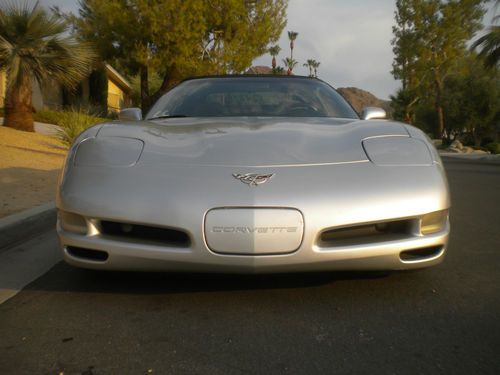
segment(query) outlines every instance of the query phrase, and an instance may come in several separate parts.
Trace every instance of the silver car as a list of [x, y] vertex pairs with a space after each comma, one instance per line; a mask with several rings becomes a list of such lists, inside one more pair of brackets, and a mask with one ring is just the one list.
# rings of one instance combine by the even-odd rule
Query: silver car
[[318, 79], [293, 76], [221, 76], [189, 79], [181, 83], [160, 98], [143, 120], [139, 109], [122, 110], [119, 121], [94, 126], [81, 134], [71, 147], [61, 179], [57, 197], [58, 219], [57, 228], [65, 260], [72, 265], [91, 269], [189, 271], [243, 273], [347, 270], [397, 270], [427, 267], [440, 263], [444, 257], [450, 230], [448, 212], [450, 201], [445, 171], [436, 150], [423, 132], [409, 125], [383, 119], [385, 111], [374, 108], [366, 108], [360, 117], [332, 87]]

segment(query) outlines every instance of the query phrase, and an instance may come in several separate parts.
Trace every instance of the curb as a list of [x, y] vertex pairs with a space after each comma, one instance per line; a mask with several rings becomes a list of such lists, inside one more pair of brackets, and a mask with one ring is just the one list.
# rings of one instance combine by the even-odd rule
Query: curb
[[56, 220], [56, 213], [55, 202], [49, 202], [49, 203], [26, 210], [0, 219], [0, 253], [18, 243], [28, 240], [45, 231], [51, 228], [55, 228]]
[[490, 164], [500, 164], [500, 155], [490, 154], [463, 154], [457, 153], [439, 152], [440, 157], [449, 161], [454, 160], [459, 160], [463, 162], [477, 163]]

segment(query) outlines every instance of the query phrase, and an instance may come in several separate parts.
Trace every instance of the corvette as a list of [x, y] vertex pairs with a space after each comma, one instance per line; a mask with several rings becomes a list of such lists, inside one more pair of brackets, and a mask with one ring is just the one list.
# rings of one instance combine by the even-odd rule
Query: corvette
[[249, 226], [243, 227], [221, 227], [215, 226], [211, 228], [211, 232], [224, 232], [229, 233], [236, 232], [252, 234], [257, 233], [261, 233], [265, 234], [270, 233], [275, 233], [287, 232], [291, 233], [297, 231], [298, 227], [247, 227]]
[[383, 109], [365, 108], [360, 117], [331, 86], [318, 79], [298, 76], [212, 76], [185, 80], [161, 97], [145, 116], [136, 108], [122, 110], [118, 121], [97, 125], [84, 131], [72, 145], [61, 177], [56, 201], [58, 212], [57, 229], [64, 258], [71, 265], [90, 269], [251, 273], [347, 270], [403, 270], [437, 265], [444, 259], [450, 230], [449, 217], [450, 199], [443, 165], [433, 145], [423, 132], [407, 124], [386, 120]]

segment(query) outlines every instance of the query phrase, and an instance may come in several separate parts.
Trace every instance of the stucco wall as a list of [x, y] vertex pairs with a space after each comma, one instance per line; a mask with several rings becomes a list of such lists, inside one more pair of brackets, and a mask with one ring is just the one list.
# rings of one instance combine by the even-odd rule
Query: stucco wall
[[123, 91], [111, 80], [108, 79], [108, 95], [107, 102], [108, 108], [110, 111], [114, 111], [116, 112], [123, 108], [125, 103], [125, 99]]
[[[63, 94], [61, 85], [56, 82], [50, 80], [43, 83], [42, 87], [43, 97], [43, 101], [42, 105], [45, 107], [55, 109], [61, 109], [63, 102]], [[39, 108], [34, 107], [38, 110]]]
[[[41, 88], [35, 80], [33, 83], [33, 94], [32, 99], [33, 107], [37, 110], [44, 108], [61, 109], [63, 105], [63, 90], [60, 84], [52, 81], [46, 82]], [[111, 79], [108, 79], [108, 96], [107, 100], [108, 110], [116, 112], [128, 105], [129, 100], [127, 96], [120, 87], [115, 84]], [[72, 104], [76, 106], [81, 105], [87, 105], [89, 102], [89, 84], [88, 79], [83, 79], [79, 90], [70, 91], [67, 96], [67, 100]], [[0, 108], [4, 107], [6, 88], [6, 71], [0, 71]]]

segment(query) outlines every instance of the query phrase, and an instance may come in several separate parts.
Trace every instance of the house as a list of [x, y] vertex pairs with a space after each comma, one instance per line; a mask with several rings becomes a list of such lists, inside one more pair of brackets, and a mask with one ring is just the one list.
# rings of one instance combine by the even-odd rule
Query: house
[[[61, 109], [65, 107], [78, 106], [93, 106], [98, 105], [102, 107], [106, 106], [108, 112], [117, 112], [121, 109], [131, 105], [130, 93], [132, 89], [130, 83], [109, 64], [105, 64], [104, 69], [100, 70], [94, 71], [78, 85], [76, 89], [70, 91], [63, 88], [60, 84], [48, 81], [40, 85], [35, 81], [33, 84], [33, 96], [32, 98], [34, 110], [39, 110], [43, 108], [56, 109]], [[6, 71], [0, 71], [0, 108], [4, 107], [7, 83]]]
[[132, 88], [129, 82], [112, 67], [108, 64], [105, 65], [106, 70], [107, 82], [107, 105], [108, 111], [117, 112], [126, 107], [131, 107], [131, 101], [130, 96]]

